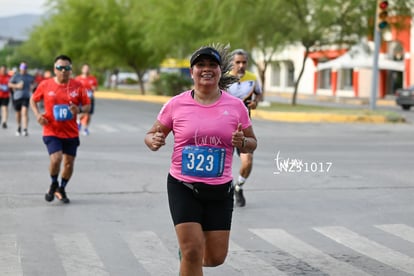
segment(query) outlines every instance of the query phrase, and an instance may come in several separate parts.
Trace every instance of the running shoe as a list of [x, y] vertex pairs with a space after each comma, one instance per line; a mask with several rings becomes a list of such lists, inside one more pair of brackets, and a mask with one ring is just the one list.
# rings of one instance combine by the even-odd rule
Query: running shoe
[[54, 200], [54, 194], [56, 191], [58, 187], [58, 183], [52, 183], [50, 186], [50, 187], [48, 191], [45, 195], [45, 200], [49, 202], [50, 202]]
[[243, 189], [239, 188], [241, 189], [238, 189], [238, 192], [236, 188], [234, 192], [234, 193], [236, 201], [236, 206], [240, 207], [244, 207], [246, 205], [246, 201], [244, 196], [243, 193]]
[[83, 132], [84, 137], [85, 136], [89, 136], [89, 132], [88, 128], [85, 128]]
[[2, 128], [5, 129], [7, 129], [7, 123], [5, 122], [2, 123]]
[[23, 131], [23, 136], [29, 136], [28, 131], [29, 130], [25, 129]]
[[19, 127], [16, 131], [15, 135], [17, 136], [21, 136], [21, 128]]
[[61, 202], [66, 203], [70, 203], [70, 201], [66, 194], [65, 189], [66, 188], [61, 187], [57, 188], [57, 189], [55, 193], [56, 198], [60, 200]]

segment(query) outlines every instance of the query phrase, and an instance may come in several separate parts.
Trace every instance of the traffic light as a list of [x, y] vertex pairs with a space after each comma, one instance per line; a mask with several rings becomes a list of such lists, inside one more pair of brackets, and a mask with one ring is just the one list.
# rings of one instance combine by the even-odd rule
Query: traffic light
[[388, 25], [388, 5], [389, 5], [388, 1], [382, 0], [378, 0], [378, 7], [377, 11], [378, 16], [377, 21], [378, 29], [381, 31], [388, 27], [389, 23]]

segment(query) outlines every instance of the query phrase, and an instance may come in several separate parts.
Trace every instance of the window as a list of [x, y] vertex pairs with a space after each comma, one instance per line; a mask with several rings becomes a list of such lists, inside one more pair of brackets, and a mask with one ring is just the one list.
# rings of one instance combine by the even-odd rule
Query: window
[[281, 71], [279, 63], [272, 63], [271, 68], [271, 78], [270, 83], [271, 81], [271, 86], [277, 86], [277, 87], [281, 86]]
[[331, 71], [330, 69], [327, 69], [319, 71], [318, 84], [318, 88], [323, 89], [330, 89], [331, 87]]
[[342, 69], [341, 71], [340, 69], [339, 78], [340, 78], [339, 83], [339, 89], [344, 90], [352, 90], [353, 88], [353, 69]]
[[287, 61], [289, 62], [286, 62], [287, 72], [286, 81], [287, 87], [293, 87], [294, 85], [295, 80], [294, 79], [294, 66], [292, 62], [291, 61]]

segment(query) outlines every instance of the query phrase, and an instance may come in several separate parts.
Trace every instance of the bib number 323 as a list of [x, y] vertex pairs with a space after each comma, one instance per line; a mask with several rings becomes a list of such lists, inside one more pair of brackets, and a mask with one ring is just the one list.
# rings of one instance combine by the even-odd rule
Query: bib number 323
[[64, 104], [60, 104], [62, 105], [54, 105], [53, 110], [54, 117], [56, 121], [64, 121], [71, 120], [73, 117], [68, 105]]
[[205, 146], [185, 146], [182, 152], [182, 174], [186, 175], [202, 177], [217, 177], [223, 175], [225, 157], [225, 153], [226, 153], [224, 148], [217, 148]]

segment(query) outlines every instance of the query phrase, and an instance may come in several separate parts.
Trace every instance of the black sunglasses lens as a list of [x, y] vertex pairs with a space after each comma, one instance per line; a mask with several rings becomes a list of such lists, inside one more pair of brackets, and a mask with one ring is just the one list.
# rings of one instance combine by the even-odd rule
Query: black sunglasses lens
[[71, 66], [62, 66], [58, 65], [57, 64], [56, 69], [60, 71], [64, 70], [67, 71], [71, 70]]

